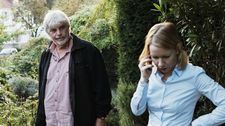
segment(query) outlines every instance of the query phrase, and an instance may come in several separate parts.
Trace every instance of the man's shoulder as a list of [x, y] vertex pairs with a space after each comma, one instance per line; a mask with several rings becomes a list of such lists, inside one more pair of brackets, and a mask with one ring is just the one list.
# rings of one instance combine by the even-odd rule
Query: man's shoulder
[[95, 51], [99, 52], [99, 49], [94, 45], [92, 45], [94, 44], [88, 41], [83, 39], [76, 36], [75, 36], [74, 40], [75, 38], [75, 48], [86, 48], [90, 51]]

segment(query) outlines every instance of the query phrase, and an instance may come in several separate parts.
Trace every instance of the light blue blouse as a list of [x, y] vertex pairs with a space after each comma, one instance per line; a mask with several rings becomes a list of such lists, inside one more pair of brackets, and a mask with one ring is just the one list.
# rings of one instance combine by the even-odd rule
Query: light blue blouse
[[[149, 78], [149, 82], [148, 83], [140, 79], [136, 90], [132, 98], [131, 103], [131, 109], [134, 115], [140, 115], [147, 109], [149, 113], [149, 117], [148, 126], [210, 126], [216, 126], [225, 123], [225, 89], [212, 79], [206, 75], [205, 71], [200, 67], [188, 64], [185, 70], [180, 70], [175, 68], [172, 74], [166, 81], [162, 81], [161, 77], [159, 72], [157, 72], [157, 68], [153, 68], [152, 73]], [[217, 106], [211, 113], [201, 116], [194, 120], [192, 120], [193, 115], [196, 104], [202, 94], [208, 98]]]

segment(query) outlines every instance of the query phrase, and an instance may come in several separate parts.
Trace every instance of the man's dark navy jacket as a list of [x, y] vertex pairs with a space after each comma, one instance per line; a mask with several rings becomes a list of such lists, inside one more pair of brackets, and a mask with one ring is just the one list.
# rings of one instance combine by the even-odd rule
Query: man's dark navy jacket
[[[74, 118], [74, 126], [95, 126], [95, 122], [97, 117], [105, 117], [111, 109], [110, 101], [111, 103], [111, 95], [110, 88], [104, 62], [99, 50], [90, 43], [80, 39], [72, 34], [73, 38], [73, 46], [71, 50], [71, 54], [69, 64], [69, 90], [71, 106]], [[39, 101], [36, 122], [36, 126], [46, 126], [44, 106], [45, 86], [46, 86], [47, 74], [50, 61], [52, 55], [48, 49], [42, 53], [39, 69]]]

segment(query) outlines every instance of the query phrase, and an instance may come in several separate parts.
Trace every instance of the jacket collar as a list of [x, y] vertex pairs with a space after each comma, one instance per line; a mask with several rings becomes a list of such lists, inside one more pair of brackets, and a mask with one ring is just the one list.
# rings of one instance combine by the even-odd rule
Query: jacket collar
[[78, 50], [84, 48], [85, 46], [85, 45], [82, 40], [72, 33], [71, 34], [73, 41], [73, 46], [71, 50], [72, 51]]

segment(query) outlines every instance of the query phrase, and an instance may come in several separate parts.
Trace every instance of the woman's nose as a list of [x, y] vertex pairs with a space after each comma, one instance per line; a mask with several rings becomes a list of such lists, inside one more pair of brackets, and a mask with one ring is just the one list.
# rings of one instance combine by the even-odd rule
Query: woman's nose
[[159, 68], [163, 67], [165, 63], [164, 63], [163, 59], [159, 59], [158, 62], [158, 66]]

